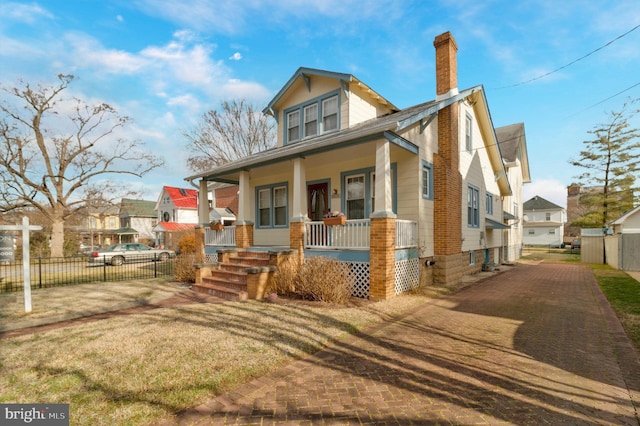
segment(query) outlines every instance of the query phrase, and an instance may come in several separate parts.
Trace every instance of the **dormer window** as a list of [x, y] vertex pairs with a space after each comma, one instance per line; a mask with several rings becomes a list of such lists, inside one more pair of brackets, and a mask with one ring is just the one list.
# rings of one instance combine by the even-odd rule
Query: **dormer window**
[[304, 137], [316, 136], [318, 132], [318, 104], [317, 103], [308, 106], [304, 108]]
[[290, 143], [296, 141], [300, 139], [300, 110], [294, 111], [287, 114], [287, 126], [288, 130], [287, 135], [287, 139]]
[[305, 139], [321, 135], [328, 132], [339, 130], [339, 104], [337, 92], [332, 92], [323, 97], [320, 97], [304, 104], [298, 105], [286, 111], [285, 110], [286, 124], [286, 138], [285, 145]]
[[326, 132], [338, 129], [338, 99], [337, 95], [336, 95], [322, 101], [323, 122], [323, 126], [324, 132]]

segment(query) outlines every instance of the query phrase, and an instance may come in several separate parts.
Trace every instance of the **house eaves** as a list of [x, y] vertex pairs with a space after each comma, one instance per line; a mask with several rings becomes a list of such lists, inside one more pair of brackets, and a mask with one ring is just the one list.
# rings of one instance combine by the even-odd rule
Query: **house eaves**
[[520, 166], [523, 180], [523, 183], [530, 183], [531, 180], [526, 141], [526, 135], [523, 122], [513, 124], [497, 128], [495, 130], [496, 135], [505, 164], [510, 168], [516, 165]]
[[640, 206], [638, 206], [628, 211], [621, 216], [615, 220], [609, 223], [611, 225], [621, 225], [631, 216], [640, 211]]
[[501, 192], [500, 196], [507, 196], [512, 195], [512, 190], [506, 172], [503, 160], [488, 106], [483, 87], [481, 85], [471, 89], [472, 93], [467, 98], [472, 105], [478, 122], [479, 128], [483, 136], [486, 151], [493, 169], [495, 179]]
[[229, 176], [255, 168], [265, 166], [325, 152], [340, 148], [364, 143], [383, 138], [398, 146], [417, 155], [419, 149], [416, 145], [395, 133], [399, 118], [404, 118], [415, 111], [413, 107], [398, 113], [366, 121], [341, 132], [329, 134], [305, 141], [260, 152], [217, 167], [208, 171], [187, 177], [185, 180], [192, 183], [199, 179], [237, 184], [237, 179], [229, 179]]
[[274, 107], [284, 95], [293, 85], [298, 79], [302, 79], [309, 92], [311, 89], [311, 76], [317, 76], [335, 79], [340, 81], [344, 91], [349, 91], [349, 84], [356, 84], [359, 88], [367, 93], [375, 100], [395, 111], [399, 111], [399, 109], [386, 99], [354, 76], [350, 74], [334, 72], [304, 67], [300, 67], [267, 105], [262, 112], [269, 115], [277, 116], [274, 110]]

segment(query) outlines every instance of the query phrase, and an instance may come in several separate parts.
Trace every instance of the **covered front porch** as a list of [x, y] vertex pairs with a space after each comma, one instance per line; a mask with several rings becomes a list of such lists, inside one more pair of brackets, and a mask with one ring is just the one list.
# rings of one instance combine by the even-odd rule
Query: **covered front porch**
[[[340, 260], [348, 265], [354, 280], [353, 297], [371, 298], [372, 255], [380, 257], [380, 250], [372, 250], [371, 242], [380, 239], [372, 235], [372, 219], [360, 219], [358, 220], [346, 220], [344, 224], [329, 225], [323, 221], [310, 221], [304, 222], [302, 253], [296, 253], [300, 258], [318, 256], [330, 257]], [[388, 234], [393, 236], [390, 249], [385, 251], [385, 257], [392, 255], [391, 269], [393, 274], [390, 282], [385, 282], [384, 288], [391, 288], [391, 294], [396, 295], [416, 287], [419, 282], [418, 231], [417, 222], [409, 220], [394, 219], [384, 221], [393, 225], [394, 231]], [[238, 228], [245, 232], [246, 225], [231, 225], [219, 230], [204, 228], [205, 253], [209, 262], [219, 261], [218, 254], [226, 250], [240, 247], [236, 238]], [[289, 247], [283, 246], [251, 245], [243, 248], [248, 251], [264, 251], [271, 252], [290, 251]], [[372, 273], [381, 275], [381, 267]]]
[[[333, 257], [349, 264], [357, 280], [358, 296], [384, 300], [419, 284], [418, 237], [418, 210], [414, 208], [420, 193], [416, 185], [421, 164], [417, 146], [384, 129], [378, 128], [365, 135], [334, 134], [329, 138], [320, 138], [312, 144], [295, 144], [243, 159], [186, 179], [199, 180], [199, 214], [204, 232], [205, 252], [215, 261], [216, 252], [231, 248], [250, 251], [284, 249], [296, 254], [300, 263], [307, 257], [320, 256]], [[236, 222], [219, 230], [208, 229], [207, 220], [209, 216], [207, 194], [209, 181], [236, 184], [238, 188], [238, 208]], [[330, 226], [322, 218], [329, 213], [341, 212], [347, 220], [344, 224]], [[398, 200], [398, 193], [403, 193], [401, 205]]]

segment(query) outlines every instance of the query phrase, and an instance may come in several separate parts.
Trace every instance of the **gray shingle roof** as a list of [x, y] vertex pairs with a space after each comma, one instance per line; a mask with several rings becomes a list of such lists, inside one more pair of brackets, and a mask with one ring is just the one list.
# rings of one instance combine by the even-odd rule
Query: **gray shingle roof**
[[544, 210], [561, 210], [564, 208], [557, 205], [539, 196], [535, 196], [529, 200], [525, 202], [523, 207], [525, 211]]

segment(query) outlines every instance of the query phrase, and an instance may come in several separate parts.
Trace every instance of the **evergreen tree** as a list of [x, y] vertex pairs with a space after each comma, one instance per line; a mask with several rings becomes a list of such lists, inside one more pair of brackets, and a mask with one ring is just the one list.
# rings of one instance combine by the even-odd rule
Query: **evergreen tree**
[[636, 176], [638, 169], [638, 159], [640, 155], [640, 130], [630, 127], [629, 120], [640, 111], [633, 107], [637, 99], [624, 104], [620, 111], [613, 111], [608, 114], [610, 119], [608, 123], [595, 126], [593, 130], [587, 132], [594, 138], [583, 142], [586, 149], [581, 151], [577, 159], [570, 160], [570, 164], [585, 170], [578, 176], [581, 186], [585, 189], [579, 200], [580, 205], [585, 209], [585, 213], [570, 225], [586, 228], [604, 228], [608, 222], [614, 220], [625, 212], [634, 207], [635, 193], [638, 189], [636, 185]]

